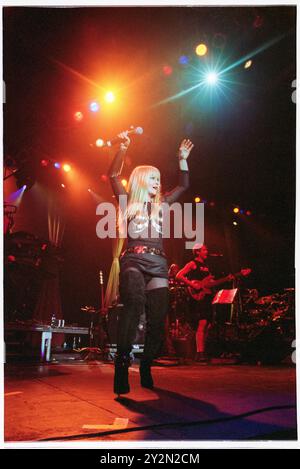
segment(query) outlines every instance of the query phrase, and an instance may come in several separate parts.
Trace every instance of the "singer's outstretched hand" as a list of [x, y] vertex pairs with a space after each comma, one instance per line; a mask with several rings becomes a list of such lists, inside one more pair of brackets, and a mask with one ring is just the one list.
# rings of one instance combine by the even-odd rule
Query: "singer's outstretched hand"
[[179, 158], [182, 159], [186, 160], [194, 146], [192, 142], [188, 139], [184, 139], [181, 143], [179, 149]]
[[129, 137], [128, 136], [128, 131], [125, 131], [118, 134], [118, 137], [124, 139], [124, 141], [120, 143], [120, 149], [123, 150], [127, 150], [131, 142]]

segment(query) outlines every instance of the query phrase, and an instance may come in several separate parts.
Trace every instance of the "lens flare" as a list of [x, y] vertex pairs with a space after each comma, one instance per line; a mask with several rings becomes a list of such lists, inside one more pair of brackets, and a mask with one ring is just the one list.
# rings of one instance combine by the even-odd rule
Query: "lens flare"
[[216, 84], [218, 80], [218, 76], [217, 73], [212, 71], [212, 72], [207, 73], [206, 78], [205, 77], [206, 82], [210, 85], [212, 85]]
[[115, 101], [115, 96], [113, 92], [112, 91], [108, 91], [105, 95], [105, 98], [104, 98], [107, 103], [111, 103]]

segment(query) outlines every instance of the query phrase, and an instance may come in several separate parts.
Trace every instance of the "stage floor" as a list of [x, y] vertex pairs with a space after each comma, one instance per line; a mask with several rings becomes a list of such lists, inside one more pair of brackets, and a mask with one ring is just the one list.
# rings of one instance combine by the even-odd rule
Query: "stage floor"
[[[118, 401], [112, 391], [113, 375], [113, 364], [98, 361], [45, 364], [12, 363], [5, 365], [5, 442], [34, 441], [67, 437], [72, 441], [77, 436], [82, 441], [171, 440], [250, 440], [270, 439], [291, 440], [296, 438], [296, 408], [279, 408], [283, 406], [295, 406], [296, 398], [295, 367], [287, 365], [273, 366], [251, 366], [227, 364], [219, 360], [208, 365], [154, 366], [153, 373], [156, 389], [147, 390], [140, 387], [138, 365], [134, 364], [130, 369], [131, 392]], [[233, 417], [261, 409], [265, 411], [246, 416]]]

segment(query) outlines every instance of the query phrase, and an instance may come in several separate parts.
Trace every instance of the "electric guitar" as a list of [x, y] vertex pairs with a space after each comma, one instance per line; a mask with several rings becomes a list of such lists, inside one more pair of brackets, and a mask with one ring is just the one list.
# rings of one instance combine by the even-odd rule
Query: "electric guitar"
[[247, 277], [251, 272], [251, 268], [246, 268], [248, 269], [243, 269], [239, 272], [235, 274], [230, 274], [225, 277], [215, 280], [213, 276], [209, 275], [201, 280], [192, 280], [192, 286], [187, 287], [188, 292], [193, 299], [199, 301], [203, 300], [206, 295], [212, 294], [212, 288], [232, 280], [236, 279], [240, 277]]

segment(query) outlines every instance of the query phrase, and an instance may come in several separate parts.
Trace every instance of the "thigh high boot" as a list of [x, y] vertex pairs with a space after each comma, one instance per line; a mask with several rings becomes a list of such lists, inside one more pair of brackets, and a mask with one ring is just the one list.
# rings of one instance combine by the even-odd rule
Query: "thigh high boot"
[[124, 307], [119, 316], [118, 321], [117, 344], [117, 354], [115, 360], [114, 393], [119, 394], [127, 394], [130, 390], [128, 378], [128, 369], [130, 365], [130, 353], [132, 348], [132, 344], [135, 337], [140, 315], [143, 313], [145, 305], [145, 284], [143, 275], [136, 269], [131, 268], [120, 274], [120, 297]]
[[161, 288], [157, 288], [146, 292], [147, 301], [146, 304], [146, 325], [145, 344], [143, 357], [140, 363], [140, 372], [141, 386], [147, 388], [152, 389], [154, 385], [151, 373], [151, 366], [153, 359], [157, 357], [161, 348], [165, 332], [164, 327], [166, 315], [168, 311], [169, 299], [169, 292], [168, 288], [165, 287]]

